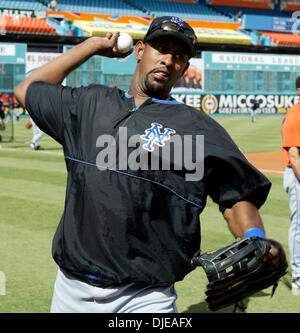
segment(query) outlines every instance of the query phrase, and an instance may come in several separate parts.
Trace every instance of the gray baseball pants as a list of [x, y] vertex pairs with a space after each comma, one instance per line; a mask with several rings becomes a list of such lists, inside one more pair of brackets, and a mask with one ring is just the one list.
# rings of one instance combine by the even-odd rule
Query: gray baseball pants
[[177, 295], [173, 285], [161, 287], [146, 286], [142, 286], [131, 283], [118, 286], [105, 287], [105, 288], [93, 286], [85, 282], [78, 280], [71, 275], [59, 269], [55, 283], [50, 313], [176, 313], [177, 309], [175, 303]]
[[289, 249], [291, 269], [292, 269], [292, 278], [300, 277], [300, 183], [291, 167], [286, 167], [284, 173], [283, 186], [288, 195], [289, 200], [290, 212], [290, 226], [288, 236]]

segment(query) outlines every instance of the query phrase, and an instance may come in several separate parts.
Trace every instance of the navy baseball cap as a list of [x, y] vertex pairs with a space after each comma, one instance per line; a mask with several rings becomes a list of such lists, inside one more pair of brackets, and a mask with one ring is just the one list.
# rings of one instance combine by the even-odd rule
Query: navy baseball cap
[[172, 36], [177, 38], [181, 40], [187, 47], [189, 57], [194, 57], [196, 54], [196, 46], [197, 38], [195, 33], [192, 27], [187, 23], [181, 19], [177, 17], [173, 16], [163, 16], [154, 19], [150, 25], [148, 30], [144, 38], [143, 43], [148, 42], [158, 37], [165, 36]]

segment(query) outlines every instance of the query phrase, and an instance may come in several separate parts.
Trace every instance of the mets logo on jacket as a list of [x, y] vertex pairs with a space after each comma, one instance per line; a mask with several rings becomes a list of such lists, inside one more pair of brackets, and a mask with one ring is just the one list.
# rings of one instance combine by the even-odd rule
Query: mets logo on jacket
[[152, 152], [154, 149], [154, 145], [156, 145], [160, 147], [164, 147], [166, 141], [168, 141], [171, 137], [171, 135], [176, 133], [177, 132], [173, 129], [169, 128], [165, 128], [163, 132], [161, 131], [163, 128], [162, 124], [156, 123], [152, 123], [150, 128], [145, 130], [145, 134], [140, 136], [142, 137], [140, 138], [148, 142], [143, 145], [143, 149], [148, 150], [146, 151]]

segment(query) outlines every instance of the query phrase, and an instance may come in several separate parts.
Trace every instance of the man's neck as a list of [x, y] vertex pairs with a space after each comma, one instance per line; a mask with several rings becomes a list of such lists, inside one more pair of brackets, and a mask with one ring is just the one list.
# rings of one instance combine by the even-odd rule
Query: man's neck
[[[154, 97], [152, 96], [149, 96], [142, 92], [139, 92], [134, 89], [131, 87], [128, 92], [129, 95], [133, 96], [135, 105], [139, 107], [141, 105], [147, 100], [150, 98]], [[171, 99], [169, 95], [165, 97], [167, 98], [159, 97], [155, 97], [157, 99], [167, 100]]]
[[130, 90], [128, 92], [129, 95], [133, 96], [134, 100], [134, 104], [139, 107], [141, 105], [147, 100], [150, 98], [150, 97], [144, 94], [143, 95], [141, 94], [135, 93]]

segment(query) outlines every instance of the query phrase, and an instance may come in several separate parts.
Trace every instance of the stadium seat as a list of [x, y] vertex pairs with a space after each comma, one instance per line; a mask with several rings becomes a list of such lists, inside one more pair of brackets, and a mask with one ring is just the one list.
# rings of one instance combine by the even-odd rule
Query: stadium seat
[[42, 2], [31, 0], [15, 1], [5, 0], [1, 0], [0, 2], [0, 6], [1, 8], [16, 9], [36, 10], [40, 11], [44, 11], [48, 10], [48, 7], [41, 3]]
[[199, 1], [197, 0], [160, 0], [163, 1], [168, 1], [173, 2], [171, 1], [176, 2], [191, 3], [196, 3]]
[[54, 34], [56, 33], [56, 29], [48, 24], [45, 20], [40, 19], [36, 18], [21, 17], [17, 18], [9, 17], [5, 17], [5, 29], [7, 32], [16, 33], [27, 34], [25, 33], [32, 34]]
[[300, 36], [298, 35], [286, 33], [277, 33], [265, 32], [264, 31], [263, 36], [269, 38], [273, 44], [279, 45], [294, 46], [299, 46], [300, 44]]
[[298, 0], [281, 0], [280, 5], [281, 10], [290, 11], [299, 11], [300, 9], [300, 1]]
[[156, 16], [173, 15], [179, 16], [185, 19], [207, 21], [232, 22], [232, 18], [227, 17], [224, 15], [207, 7], [205, 3], [199, 2], [195, 3], [189, 2], [167, 1], [151, 0], [145, 0], [141, 2], [138, 0], [128, 0], [126, 1], [134, 6], [142, 6], [142, 7]]
[[145, 16], [145, 14], [140, 10], [128, 4], [127, 1], [117, 0], [103, 0], [99, 1], [95, 0], [59, 0], [57, 8], [58, 11], [65, 11], [87, 13], [119, 15], [138, 16]]
[[272, 0], [254, 0], [256, 1], [246, 0], [210, 0], [206, 2], [209, 5], [216, 5], [227, 6], [236, 7], [253, 8], [257, 8], [274, 9], [274, 5]]
[[291, 13], [285, 11], [281, 11], [272, 9], [249, 8], [243, 7], [220, 6], [215, 6], [215, 5], [211, 7], [218, 11], [224, 15], [227, 15], [233, 18], [237, 17], [236, 16], [240, 11], [243, 15], [246, 14], [261, 15], [265, 16], [286, 17], [290, 17]]

